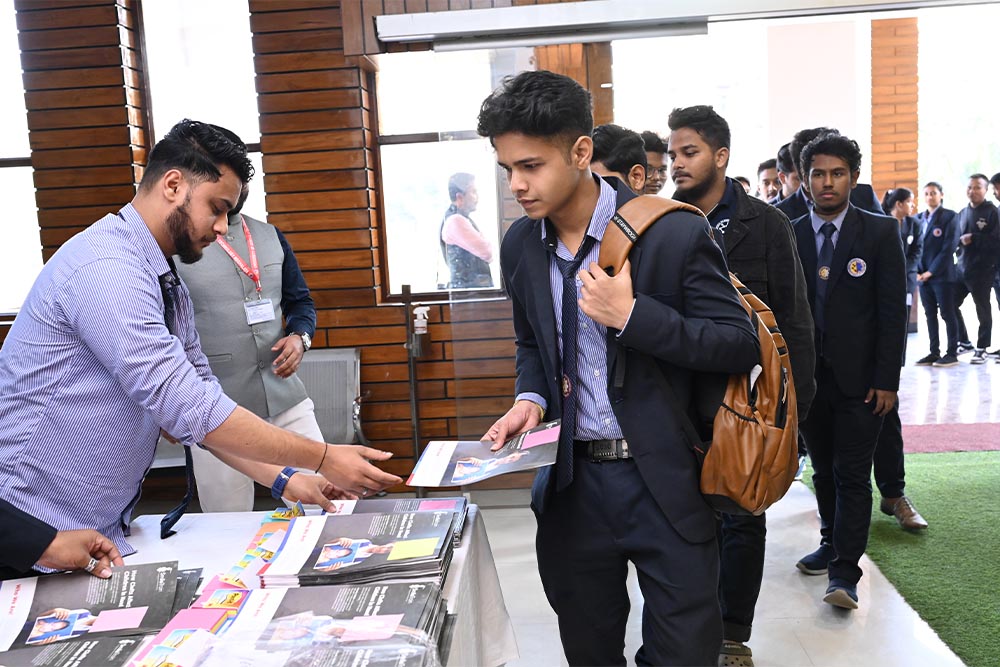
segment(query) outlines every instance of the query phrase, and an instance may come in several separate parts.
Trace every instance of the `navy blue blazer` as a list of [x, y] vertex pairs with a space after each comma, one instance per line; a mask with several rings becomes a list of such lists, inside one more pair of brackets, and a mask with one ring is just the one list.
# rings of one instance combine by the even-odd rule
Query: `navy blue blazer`
[[[863, 211], [850, 205], [838, 237], [828, 280], [825, 307], [826, 330], [816, 347], [822, 362], [831, 368], [838, 386], [845, 395], [856, 397], [864, 396], [871, 388], [898, 391], [901, 362], [903, 358], [907, 319], [905, 262], [896, 219]], [[806, 279], [810, 303], [815, 316], [815, 295], [817, 279], [817, 258], [816, 237], [809, 215], [805, 215], [793, 222], [798, 248]]]
[[4, 579], [31, 576], [31, 569], [55, 537], [57, 532], [55, 528], [28, 514], [6, 501], [0, 499], [0, 544], [5, 545], [0, 551], [0, 579]]
[[924, 212], [923, 235], [923, 249], [917, 265], [918, 273], [931, 272], [932, 276], [927, 282], [958, 282], [958, 274], [955, 253], [958, 243], [959, 232], [956, 212], [939, 206], [929, 219], [926, 211]]
[[[687, 212], [673, 212], [654, 224], [642, 235], [629, 254], [635, 301], [631, 319], [619, 338], [615, 329], [607, 331], [607, 377], [623, 376], [620, 389], [609, 383], [607, 395], [646, 486], [674, 528], [690, 543], [704, 542], [715, 538], [715, 515], [700, 493], [697, 467], [679, 419], [662, 390], [664, 376], [683, 406], [695, 402], [695, 381], [710, 376], [718, 379], [719, 399], [727, 374], [749, 371], [760, 360], [758, 339], [730, 281], [722, 252], [713, 240], [706, 218]], [[542, 221], [523, 217], [513, 223], [501, 242], [501, 268], [512, 305], [516, 345], [516, 393], [535, 392], [547, 399], [547, 420], [561, 417], [560, 368], [549, 273], [549, 254], [542, 241]], [[532, 507], [541, 514], [556, 484], [551, 466], [539, 470], [532, 491]], [[636, 195], [618, 178], [608, 180], [616, 189], [618, 207]]]
[[[883, 215], [882, 205], [870, 184], [858, 183], [850, 193], [850, 203], [857, 208], [871, 212], [879, 215]], [[780, 210], [792, 221], [810, 212], [810, 207], [801, 187], [794, 193], [774, 206]]]
[[906, 216], [899, 226], [899, 232], [903, 247], [906, 264], [906, 287], [908, 295], [917, 289], [917, 268], [923, 245], [922, 236], [922, 226], [920, 220], [913, 216]]

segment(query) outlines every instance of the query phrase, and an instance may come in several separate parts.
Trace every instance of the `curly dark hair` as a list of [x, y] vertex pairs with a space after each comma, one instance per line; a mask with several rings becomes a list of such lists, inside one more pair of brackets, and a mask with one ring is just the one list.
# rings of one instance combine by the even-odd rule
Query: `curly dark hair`
[[822, 135], [833, 133], [839, 133], [838, 129], [823, 127], [802, 129], [795, 134], [792, 141], [789, 145], [789, 149], [794, 169], [799, 173], [800, 178], [805, 179], [809, 169], [803, 171], [801, 167], [801, 154], [805, 146], [814, 139]]
[[224, 165], [232, 169], [243, 184], [249, 182], [254, 173], [254, 168], [247, 156], [247, 147], [235, 133], [218, 126], [188, 119], [184, 119], [176, 124], [154, 147], [150, 154], [139, 189], [147, 189], [170, 169], [178, 169], [193, 179], [217, 181], [221, 176], [220, 166]]
[[511, 133], [519, 133], [530, 137], [557, 140], [571, 147], [580, 136], [590, 136], [593, 130], [592, 100], [589, 92], [571, 78], [548, 71], [525, 71], [515, 76], [505, 78], [500, 86], [483, 101], [478, 118], [477, 132], [481, 136], [489, 138], [492, 144], [496, 137]]
[[683, 128], [690, 128], [696, 131], [714, 151], [724, 147], [729, 149], [731, 145], [731, 133], [727, 121], [723, 118], [709, 105], [698, 105], [689, 107], [673, 109], [668, 118], [669, 129], [673, 131]]
[[807, 179], [815, 156], [820, 154], [833, 156], [843, 159], [848, 165], [851, 172], [856, 172], [860, 170], [862, 155], [857, 142], [834, 131], [815, 137], [802, 148], [800, 161], [802, 170], [800, 174], [803, 180]]

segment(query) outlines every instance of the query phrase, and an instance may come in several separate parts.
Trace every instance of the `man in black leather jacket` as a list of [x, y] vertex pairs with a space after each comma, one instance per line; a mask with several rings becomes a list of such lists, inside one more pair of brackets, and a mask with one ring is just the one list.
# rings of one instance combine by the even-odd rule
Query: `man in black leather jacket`
[[[816, 389], [814, 374], [815, 356], [814, 328], [804, 276], [791, 226], [785, 215], [772, 206], [749, 196], [741, 185], [725, 176], [729, 158], [730, 134], [728, 123], [708, 105], [673, 110], [668, 120], [671, 131], [668, 147], [672, 178], [676, 187], [673, 197], [702, 208], [715, 231], [715, 237], [725, 252], [729, 270], [770, 307], [789, 349], [800, 420], [805, 418]], [[744, 645], [750, 638], [752, 621], [763, 574], [766, 528], [765, 516], [723, 515], [718, 529], [721, 555], [720, 594], [724, 624], [723, 655], [750, 658], [750, 649]]]

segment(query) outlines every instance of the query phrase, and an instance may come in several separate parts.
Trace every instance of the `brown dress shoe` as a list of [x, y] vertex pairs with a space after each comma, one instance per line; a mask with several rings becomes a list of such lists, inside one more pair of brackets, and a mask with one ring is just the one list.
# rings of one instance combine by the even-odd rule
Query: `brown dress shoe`
[[902, 528], [908, 530], [919, 530], [926, 529], [928, 525], [927, 521], [920, 515], [908, 497], [904, 496], [897, 498], [882, 498], [880, 505], [880, 509], [885, 515], [894, 516]]

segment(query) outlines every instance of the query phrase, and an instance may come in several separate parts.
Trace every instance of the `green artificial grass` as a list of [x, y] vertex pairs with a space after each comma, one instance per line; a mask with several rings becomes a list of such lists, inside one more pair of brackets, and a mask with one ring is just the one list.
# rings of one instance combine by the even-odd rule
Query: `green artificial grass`
[[[901, 530], [895, 520], [879, 512], [879, 495], [874, 493], [873, 516], [867, 553], [910, 605], [969, 667], [997, 667], [1000, 663], [1000, 451], [906, 454], [906, 492], [930, 526], [926, 531], [911, 533]], [[805, 478], [811, 488], [811, 480], [808, 473]]]

